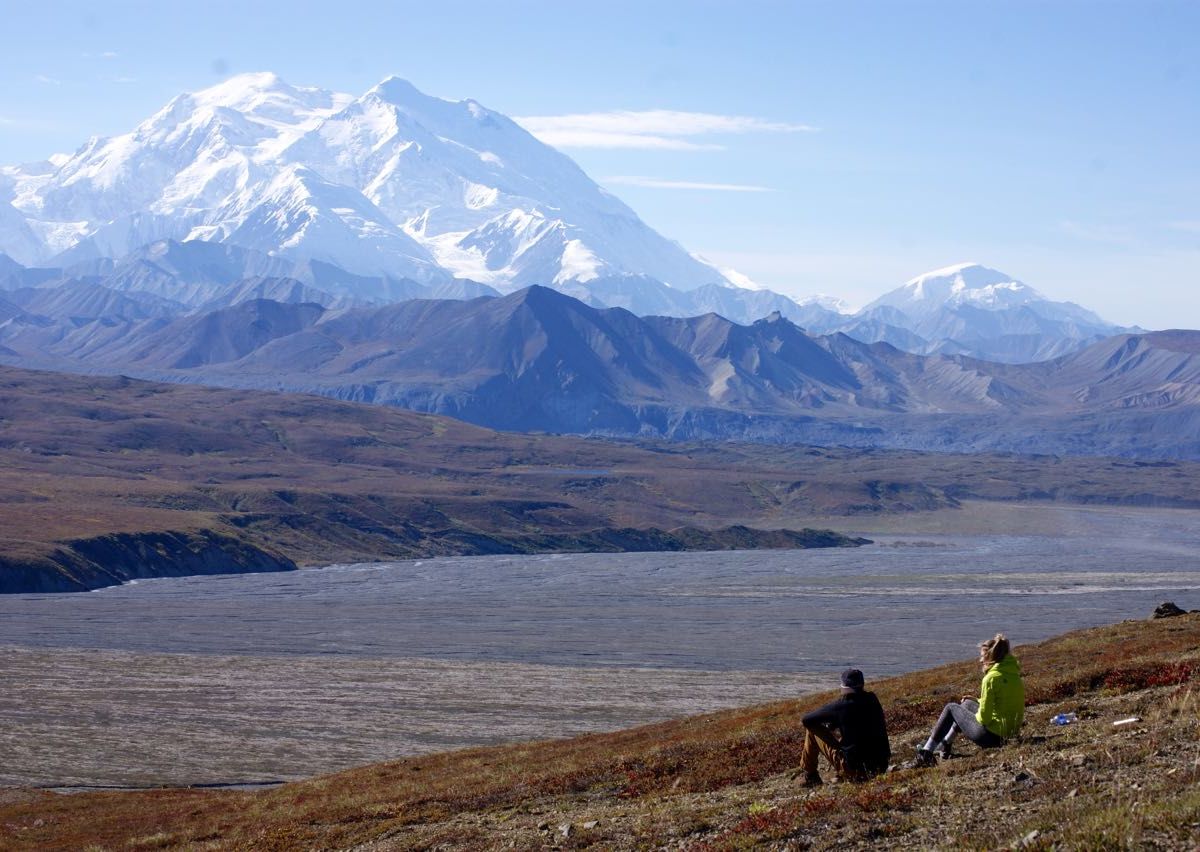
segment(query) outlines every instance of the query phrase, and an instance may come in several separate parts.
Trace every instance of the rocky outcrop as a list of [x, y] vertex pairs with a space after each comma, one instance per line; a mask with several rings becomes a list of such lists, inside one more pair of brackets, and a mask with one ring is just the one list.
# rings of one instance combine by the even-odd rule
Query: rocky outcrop
[[10, 556], [0, 552], [0, 593], [31, 593], [87, 591], [123, 583], [133, 579], [296, 570], [296, 564], [287, 557], [252, 545], [236, 537], [209, 530], [130, 533], [117, 533], [62, 542], [60, 546], [43, 554], [31, 556]]
[[1164, 602], [1155, 608], [1152, 618], [1157, 619], [1179, 616], [1187, 614], [1187, 611], [1179, 607], [1173, 602]]
[[827, 547], [855, 547], [871, 543], [870, 539], [850, 537], [828, 530], [763, 530], [737, 525], [710, 530], [688, 527], [666, 530], [655, 528], [603, 528], [574, 532], [539, 535], [493, 536], [475, 534], [468, 537], [450, 530], [445, 535], [455, 540], [462, 551], [476, 553], [621, 552], [647, 552], [822, 548]]
[[719, 550], [772, 549], [796, 549], [838, 547], [855, 547], [872, 543], [869, 539], [846, 536], [829, 530], [763, 530], [736, 525], [712, 530], [684, 527], [664, 532], [656, 529], [643, 530], [623, 529], [601, 532], [599, 537], [621, 545], [623, 551], [661, 550], [714, 551]]

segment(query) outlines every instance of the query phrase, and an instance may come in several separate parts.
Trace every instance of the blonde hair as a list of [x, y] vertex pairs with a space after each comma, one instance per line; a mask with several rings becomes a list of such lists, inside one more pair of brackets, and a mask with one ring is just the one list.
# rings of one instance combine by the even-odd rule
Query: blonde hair
[[997, 633], [993, 638], [979, 643], [981, 661], [990, 664], [996, 663], [1007, 657], [1010, 651], [1010, 642], [1004, 633]]

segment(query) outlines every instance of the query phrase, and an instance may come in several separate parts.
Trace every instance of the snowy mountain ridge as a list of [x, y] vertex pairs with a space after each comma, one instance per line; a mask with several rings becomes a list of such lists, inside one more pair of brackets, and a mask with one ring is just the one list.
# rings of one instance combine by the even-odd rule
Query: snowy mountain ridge
[[178, 96], [126, 135], [91, 139], [70, 157], [0, 169], [0, 251], [27, 265], [123, 256], [158, 239], [223, 241], [299, 261], [320, 260], [357, 274], [401, 277], [424, 281], [465, 277], [509, 291], [534, 283], [582, 283], [602, 277], [644, 274], [681, 291], [729, 280], [650, 228], [629, 207], [594, 183], [572, 160], [541, 142], [510, 119], [471, 100], [449, 101], [423, 94], [404, 79], [390, 77], [359, 97], [288, 84], [272, 73], [239, 75], [200, 92]]
[[[294, 87], [270, 72], [239, 75], [200, 92], [178, 95], [126, 135], [90, 139], [74, 153], [27, 165], [0, 167], [0, 252], [26, 267], [55, 267], [60, 271], [10, 275], [11, 287], [100, 275], [106, 287], [122, 292], [140, 290], [193, 308], [266, 291], [259, 278], [290, 278], [308, 290], [274, 282], [269, 292], [319, 294], [321, 303], [375, 303], [403, 296], [507, 293], [532, 285], [549, 285], [596, 307], [623, 307], [639, 315], [693, 316], [713, 312], [745, 325], [776, 311], [815, 334], [840, 331], [865, 342], [885, 342], [915, 353], [958, 353], [1014, 362], [1053, 357], [1122, 330], [1076, 304], [1052, 301], [1007, 274], [969, 262], [921, 274], [852, 315], [845, 303], [827, 296], [794, 300], [771, 291], [733, 269], [722, 269], [652, 230], [629, 207], [591, 180], [571, 159], [537, 139], [511, 119], [472, 100], [452, 101], [426, 95], [404, 80], [392, 76], [358, 97], [310, 87]], [[206, 243], [257, 253], [254, 259], [225, 266], [232, 277], [218, 282], [203, 273]], [[158, 269], [146, 249], [160, 245], [188, 259], [175, 271]], [[112, 270], [79, 271], [107, 259]], [[129, 258], [136, 273], [118, 272]]]
[[862, 314], [881, 306], [898, 308], [915, 319], [941, 308], [968, 305], [985, 310], [1000, 310], [1021, 305], [1032, 305], [1050, 301], [1040, 292], [1002, 272], [969, 261], [928, 272], [911, 279], [902, 286], [880, 297], [863, 309]]
[[1068, 320], [1099, 327], [1110, 325], [1094, 313], [1073, 303], [1052, 301], [1030, 286], [1004, 273], [973, 262], [962, 263], [925, 273], [910, 280], [900, 287], [883, 295], [862, 309], [858, 315], [868, 315], [880, 308], [896, 308], [916, 323], [927, 321], [941, 311], [964, 308], [995, 312], [1024, 307], [1047, 319]]

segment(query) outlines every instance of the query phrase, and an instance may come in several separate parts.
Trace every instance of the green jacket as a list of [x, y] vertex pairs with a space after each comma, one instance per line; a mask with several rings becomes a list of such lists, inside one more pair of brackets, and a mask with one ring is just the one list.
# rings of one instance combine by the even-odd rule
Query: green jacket
[[1005, 658], [989, 667], [982, 679], [980, 704], [976, 719], [988, 730], [1000, 737], [1006, 738], [1016, 735], [1023, 721], [1025, 697], [1018, 660], [1010, 653]]

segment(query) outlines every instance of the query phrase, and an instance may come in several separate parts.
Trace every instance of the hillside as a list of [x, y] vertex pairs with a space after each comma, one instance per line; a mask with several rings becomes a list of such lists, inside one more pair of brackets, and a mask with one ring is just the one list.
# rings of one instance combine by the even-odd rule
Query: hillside
[[[962, 452], [1026, 452], [1147, 458], [1200, 458], [1200, 332], [1180, 331], [1111, 337], [1051, 361], [1018, 365], [987, 362], [956, 355], [915, 355], [882, 343], [868, 345], [843, 334], [813, 336], [776, 313], [745, 327], [713, 313], [687, 318], [639, 317], [623, 309], [597, 309], [549, 288], [533, 286], [500, 298], [418, 299], [380, 306], [345, 308], [257, 299], [170, 318], [125, 310], [126, 318], [73, 316], [51, 320], [14, 305], [16, 316], [0, 325], [0, 359], [14, 365], [133, 375], [144, 379], [308, 393], [446, 415], [494, 429], [688, 440], [742, 440]], [[291, 297], [305, 290], [279, 281], [251, 280], [243, 291]], [[119, 294], [107, 290], [93, 298], [106, 304]]]
[[[800, 747], [799, 715], [831, 697], [826, 694], [574, 739], [445, 753], [379, 764], [260, 792], [185, 790], [83, 793], [69, 796], [17, 789], [0, 793], [0, 841], [10, 849], [127, 848], [287, 849], [294, 848], [413, 849], [566, 848], [734, 850], [760, 845], [794, 848], [1004, 848], [1194, 848], [1200, 837], [1200, 706], [1193, 687], [1200, 668], [1200, 614], [1150, 621], [1137, 621], [1077, 632], [1015, 650], [1025, 671], [1029, 709], [1022, 737], [998, 751], [982, 752], [964, 744], [961, 757], [926, 770], [901, 769], [861, 785], [830, 784], [813, 790], [800, 789], [792, 779]], [[894, 754], [903, 759], [946, 701], [977, 689], [978, 668], [965, 661], [872, 683], [888, 714]], [[1063, 710], [1079, 713], [1080, 722], [1064, 728], [1049, 725], [1049, 717]], [[1114, 729], [1112, 721], [1135, 715], [1142, 721]]]
[[854, 543], [842, 538], [802, 530], [848, 519], [918, 511], [954, 510], [964, 500], [1047, 500], [1096, 505], [1195, 507], [1200, 504], [1200, 463], [998, 455], [965, 456], [728, 444], [642, 443], [494, 432], [451, 419], [309, 396], [219, 389], [2, 368], [0, 374], [0, 578], [9, 590], [87, 588], [122, 580], [95, 567], [159, 562], [158, 573], [217, 571], [222, 554], [249, 569], [452, 554], [733, 548]]

